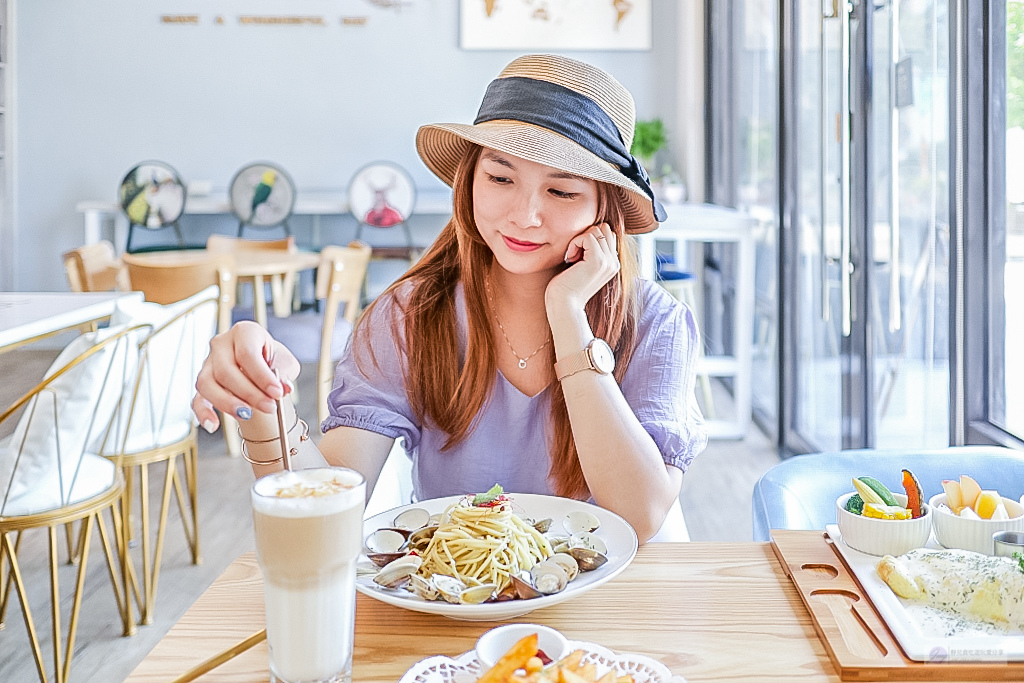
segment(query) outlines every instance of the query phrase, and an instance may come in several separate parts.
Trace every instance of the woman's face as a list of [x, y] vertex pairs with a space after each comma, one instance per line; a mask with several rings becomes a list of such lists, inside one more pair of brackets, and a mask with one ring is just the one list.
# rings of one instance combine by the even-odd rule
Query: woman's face
[[598, 189], [596, 181], [567, 173], [539, 163], [528, 161], [506, 153], [484, 148], [481, 152], [474, 174], [473, 189], [474, 216], [479, 232], [494, 254], [500, 266], [511, 273], [526, 274], [555, 270], [563, 264], [570, 239], [595, 223], [598, 209]]

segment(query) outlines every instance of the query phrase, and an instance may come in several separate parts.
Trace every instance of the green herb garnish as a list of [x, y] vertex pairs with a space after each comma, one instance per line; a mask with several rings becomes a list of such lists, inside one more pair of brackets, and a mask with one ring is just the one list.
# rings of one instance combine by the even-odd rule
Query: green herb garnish
[[498, 500], [503, 495], [503, 487], [499, 484], [496, 483], [487, 493], [476, 494], [471, 503], [476, 506], [489, 504]]
[[1012, 557], [1018, 561], [1018, 565], [1021, 572], [1024, 573], [1024, 555], [1020, 552], [1013, 552]]

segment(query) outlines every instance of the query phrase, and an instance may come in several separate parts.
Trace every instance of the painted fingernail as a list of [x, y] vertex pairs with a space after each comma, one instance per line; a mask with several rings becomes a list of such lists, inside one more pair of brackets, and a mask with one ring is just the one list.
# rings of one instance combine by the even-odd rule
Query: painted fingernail
[[213, 420], [207, 420], [203, 421], [202, 426], [208, 433], [214, 433], [216, 429], [216, 425]]
[[235, 413], [238, 418], [242, 420], [249, 420], [252, 416], [252, 410], [248, 407], [242, 406], [236, 409]]

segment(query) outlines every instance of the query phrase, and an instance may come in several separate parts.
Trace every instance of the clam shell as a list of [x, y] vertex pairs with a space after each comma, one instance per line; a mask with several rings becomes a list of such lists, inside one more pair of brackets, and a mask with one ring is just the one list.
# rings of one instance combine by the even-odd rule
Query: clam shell
[[554, 562], [545, 561], [535, 565], [530, 571], [530, 575], [533, 586], [537, 591], [543, 594], [548, 595], [560, 592], [565, 588], [569, 580], [566, 571], [558, 564]]
[[480, 604], [489, 600], [493, 597], [498, 587], [493, 584], [481, 584], [483, 585], [469, 587], [463, 590], [459, 595], [459, 602], [463, 604]]
[[364, 546], [368, 555], [371, 553], [395, 553], [400, 551], [405, 545], [409, 536], [409, 532], [402, 529], [386, 528], [382, 528], [374, 531], [367, 535], [364, 541]]
[[607, 546], [601, 538], [591, 533], [578, 533], [570, 537], [569, 542], [570, 549], [575, 548], [586, 548], [597, 552], [603, 555], [607, 555], [608, 551]]
[[608, 560], [605, 555], [596, 551], [587, 548], [577, 547], [569, 550], [569, 554], [577, 561], [580, 572], [587, 572], [596, 569], [605, 564]]
[[549, 562], [553, 562], [559, 565], [566, 571], [569, 581], [571, 581], [580, 573], [580, 568], [577, 560], [570, 553], [555, 553], [544, 561]]
[[539, 533], [543, 534], [547, 532], [550, 528], [553, 522], [553, 518], [545, 518], [537, 521], [532, 521], [531, 524]]
[[393, 523], [395, 527], [402, 529], [415, 530], [427, 525], [430, 519], [430, 513], [426, 510], [422, 508], [409, 508], [396, 516]]
[[444, 575], [439, 575], [435, 574], [431, 579], [431, 581], [441, 597], [448, 602], [456, 604], [460, 604], [460, 595], [466, 588], [465, 584], [461, 581], [453, 577]]
[[430, 580], [423, 577], [418, 574], [413, 574], [410, 578], [410, 590], [423, 599], [429, 601], [436, 600], [439, 596], [437, 589]]
[[407, 555], [399, 558], [384, 566], [377, 574], [374, 578], [374, 582], [384, 587], [393, 588], [399, 587], [410, 580], [411, 575], [415, 574], [418, 570], [422, 563], [422, 559], [418, 556], [412, 555]]
[[520, 599], [531, 599], [543, 596], [543, 594], [536, 590], [532, 584], [529, 572], [522, 572], [518, 575], [514, 574], [510, 577], [511, 584]]
[[417, 550], [421, 552], [425, 550], [438, 527], [437, 525], [431, 525], [420, 528], [414, 531], [410, 534], [408, 542], [410, 548]]
[[378, 567], [382, 568], [388, 564], [408, 554], [404, 552], [386, 553], [366, 553], [366, 557]]
[[563, 527], [569, 535], [574, 535], [582, 533], [590, 533], [597, 530], [600, 526], [600, 522], [598, 518], [587, 510], [577, 510], [567, 514], [563, 521]]

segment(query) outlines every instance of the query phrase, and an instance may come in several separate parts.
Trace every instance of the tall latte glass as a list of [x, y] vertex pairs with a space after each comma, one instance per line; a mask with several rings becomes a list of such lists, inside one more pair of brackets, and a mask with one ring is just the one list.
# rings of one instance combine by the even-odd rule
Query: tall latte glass
[[349, 469], [325, 467], [273, 473], [257, 480], [251, 489], [257, 557], [263, 574], [271, 679], [276, 683], [348, 683], [351, 679], [354, 621], [356, 563], [360, 552], [365, 493], [364, 478], [358, 473]]

